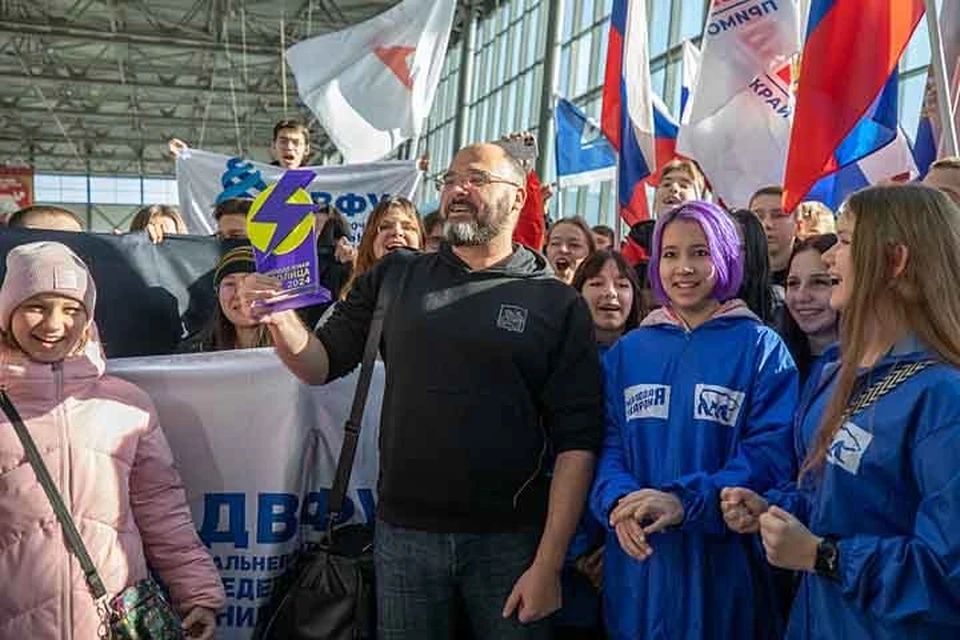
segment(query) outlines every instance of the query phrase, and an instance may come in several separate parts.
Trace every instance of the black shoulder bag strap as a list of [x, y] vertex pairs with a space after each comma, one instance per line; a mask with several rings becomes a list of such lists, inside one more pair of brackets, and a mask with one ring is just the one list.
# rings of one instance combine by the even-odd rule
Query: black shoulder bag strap
[[85, 546], [78, 530], [30, 434], [17, 410], [5, 390], [0, 390], [0, 406], [11, 422], [25, 450], [28, 460], [45, 492], [62, 527], [68, 547], [77, 558], [84, 573], [86, 581], [95, 600], [99, 600], [106, 595], [106, 590]]
[[362, 421], [375, 362], [380, 344], [385, 316], [390, 302], [404, 287], [409, 269], [409, 264], [404, 264], [399, 278], [399, 282], [394, 288], [390, 272], [385, 274], [377, 296], [377, 300], [367, 336], [360, 371], [349, 417], [346, 422], [343, 442], [328, 503], [328, 532], [332, 532], [333, 524], [341, 513], [350, 478], [358, 444]]

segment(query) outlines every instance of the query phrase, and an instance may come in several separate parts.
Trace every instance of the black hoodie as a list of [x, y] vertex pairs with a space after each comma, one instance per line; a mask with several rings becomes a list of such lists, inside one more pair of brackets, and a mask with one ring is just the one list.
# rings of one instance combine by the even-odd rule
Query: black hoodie
[[555, 278], [543, 257], [519, 245], [510, 257], [486, 270], [472, 271], [445, 243], [436, 254], [394, 251], [360, 279], [317, 334], [330, 359], [330, 379], [345, 375], [359, 363], [380, 284], [388, 277], [396, 284], [405, 270], [402, 291], [395, 293], [385, 318], [382, 347], [387, 373], [380, 432], [380, 472], [378, 517], [396, 526], [438, 532], [503, 532], [544, 522], [550, 481], [544, 463], [546, 451], [597, 450], [602, 437], [603, 411], [601, 375], [590, 312], [576, 291]]

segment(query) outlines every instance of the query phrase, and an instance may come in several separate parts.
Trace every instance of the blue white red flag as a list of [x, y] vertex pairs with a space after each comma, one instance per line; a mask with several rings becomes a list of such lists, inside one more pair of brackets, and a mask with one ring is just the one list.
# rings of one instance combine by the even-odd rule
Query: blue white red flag
[[[924, 0], [814, 0], [811, 7], [801, 69], [796, 111], [791, 138], [785, 178], [784, 208], [790, 212], [804, 199], [817, 181], [871, 154], [892, 141], [898, 135], [896, 76], [899, 59], [924, 11]], [[850, 34], [882, 34], [865, 47], [863, 40]]]
[[618, 198], [621, 217], [630, 225], [649, 216], [643, 180], [651, 174], [656, 166], [656, 152], [647, 35], [646, 0], [613, 0], [602, 104], [601, 129], [618, 153]]

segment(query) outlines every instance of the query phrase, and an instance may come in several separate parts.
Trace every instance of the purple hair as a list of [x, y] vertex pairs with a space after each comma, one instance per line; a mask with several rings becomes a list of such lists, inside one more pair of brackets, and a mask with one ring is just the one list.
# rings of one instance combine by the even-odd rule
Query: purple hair
[[668, 225], [677, 220], [689, 220], [699, 224], [705, 235], [710, 253], [710, 258], [716, 270], [716, 283], [711, 296], [722, 302], [735, 297], [741, 285], [743, 277], [743, 258], [740, 248], [742, 242], [734, 220], [726, 211], [716, 205], [703, 201], [689, 201], [671, 210], [658, 219], [654, 230], [649, 267], [651, 289], [659, 302], [665, 305], [671, 303], [663, 287], [659, 274], [663, 232]]

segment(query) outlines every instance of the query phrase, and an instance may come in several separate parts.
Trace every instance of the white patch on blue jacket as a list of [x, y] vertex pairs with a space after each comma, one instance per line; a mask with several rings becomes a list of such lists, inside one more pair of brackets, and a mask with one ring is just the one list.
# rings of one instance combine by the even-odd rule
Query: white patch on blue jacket
[[840, 429], [834, 437], [827, 451], [827, 461], [845, 470], [853, 475], [857, 475], [862, 458], [873, 439], [873, 434], [862, 429], [852, 422], [847, 421]]
[[730, 427], [736, 425], [745, 397], [744, 393], [721, 386], [701, 384], [696, 384], [694, 398], [694, 419], [712, 421]]
[[628, 387], [624, 390], [626, 420], [646, 418], [657, 418], [665, 420], [669, 418], [669, 408], [671, 387], [667, 385], [653, 384], [639, 384]]

